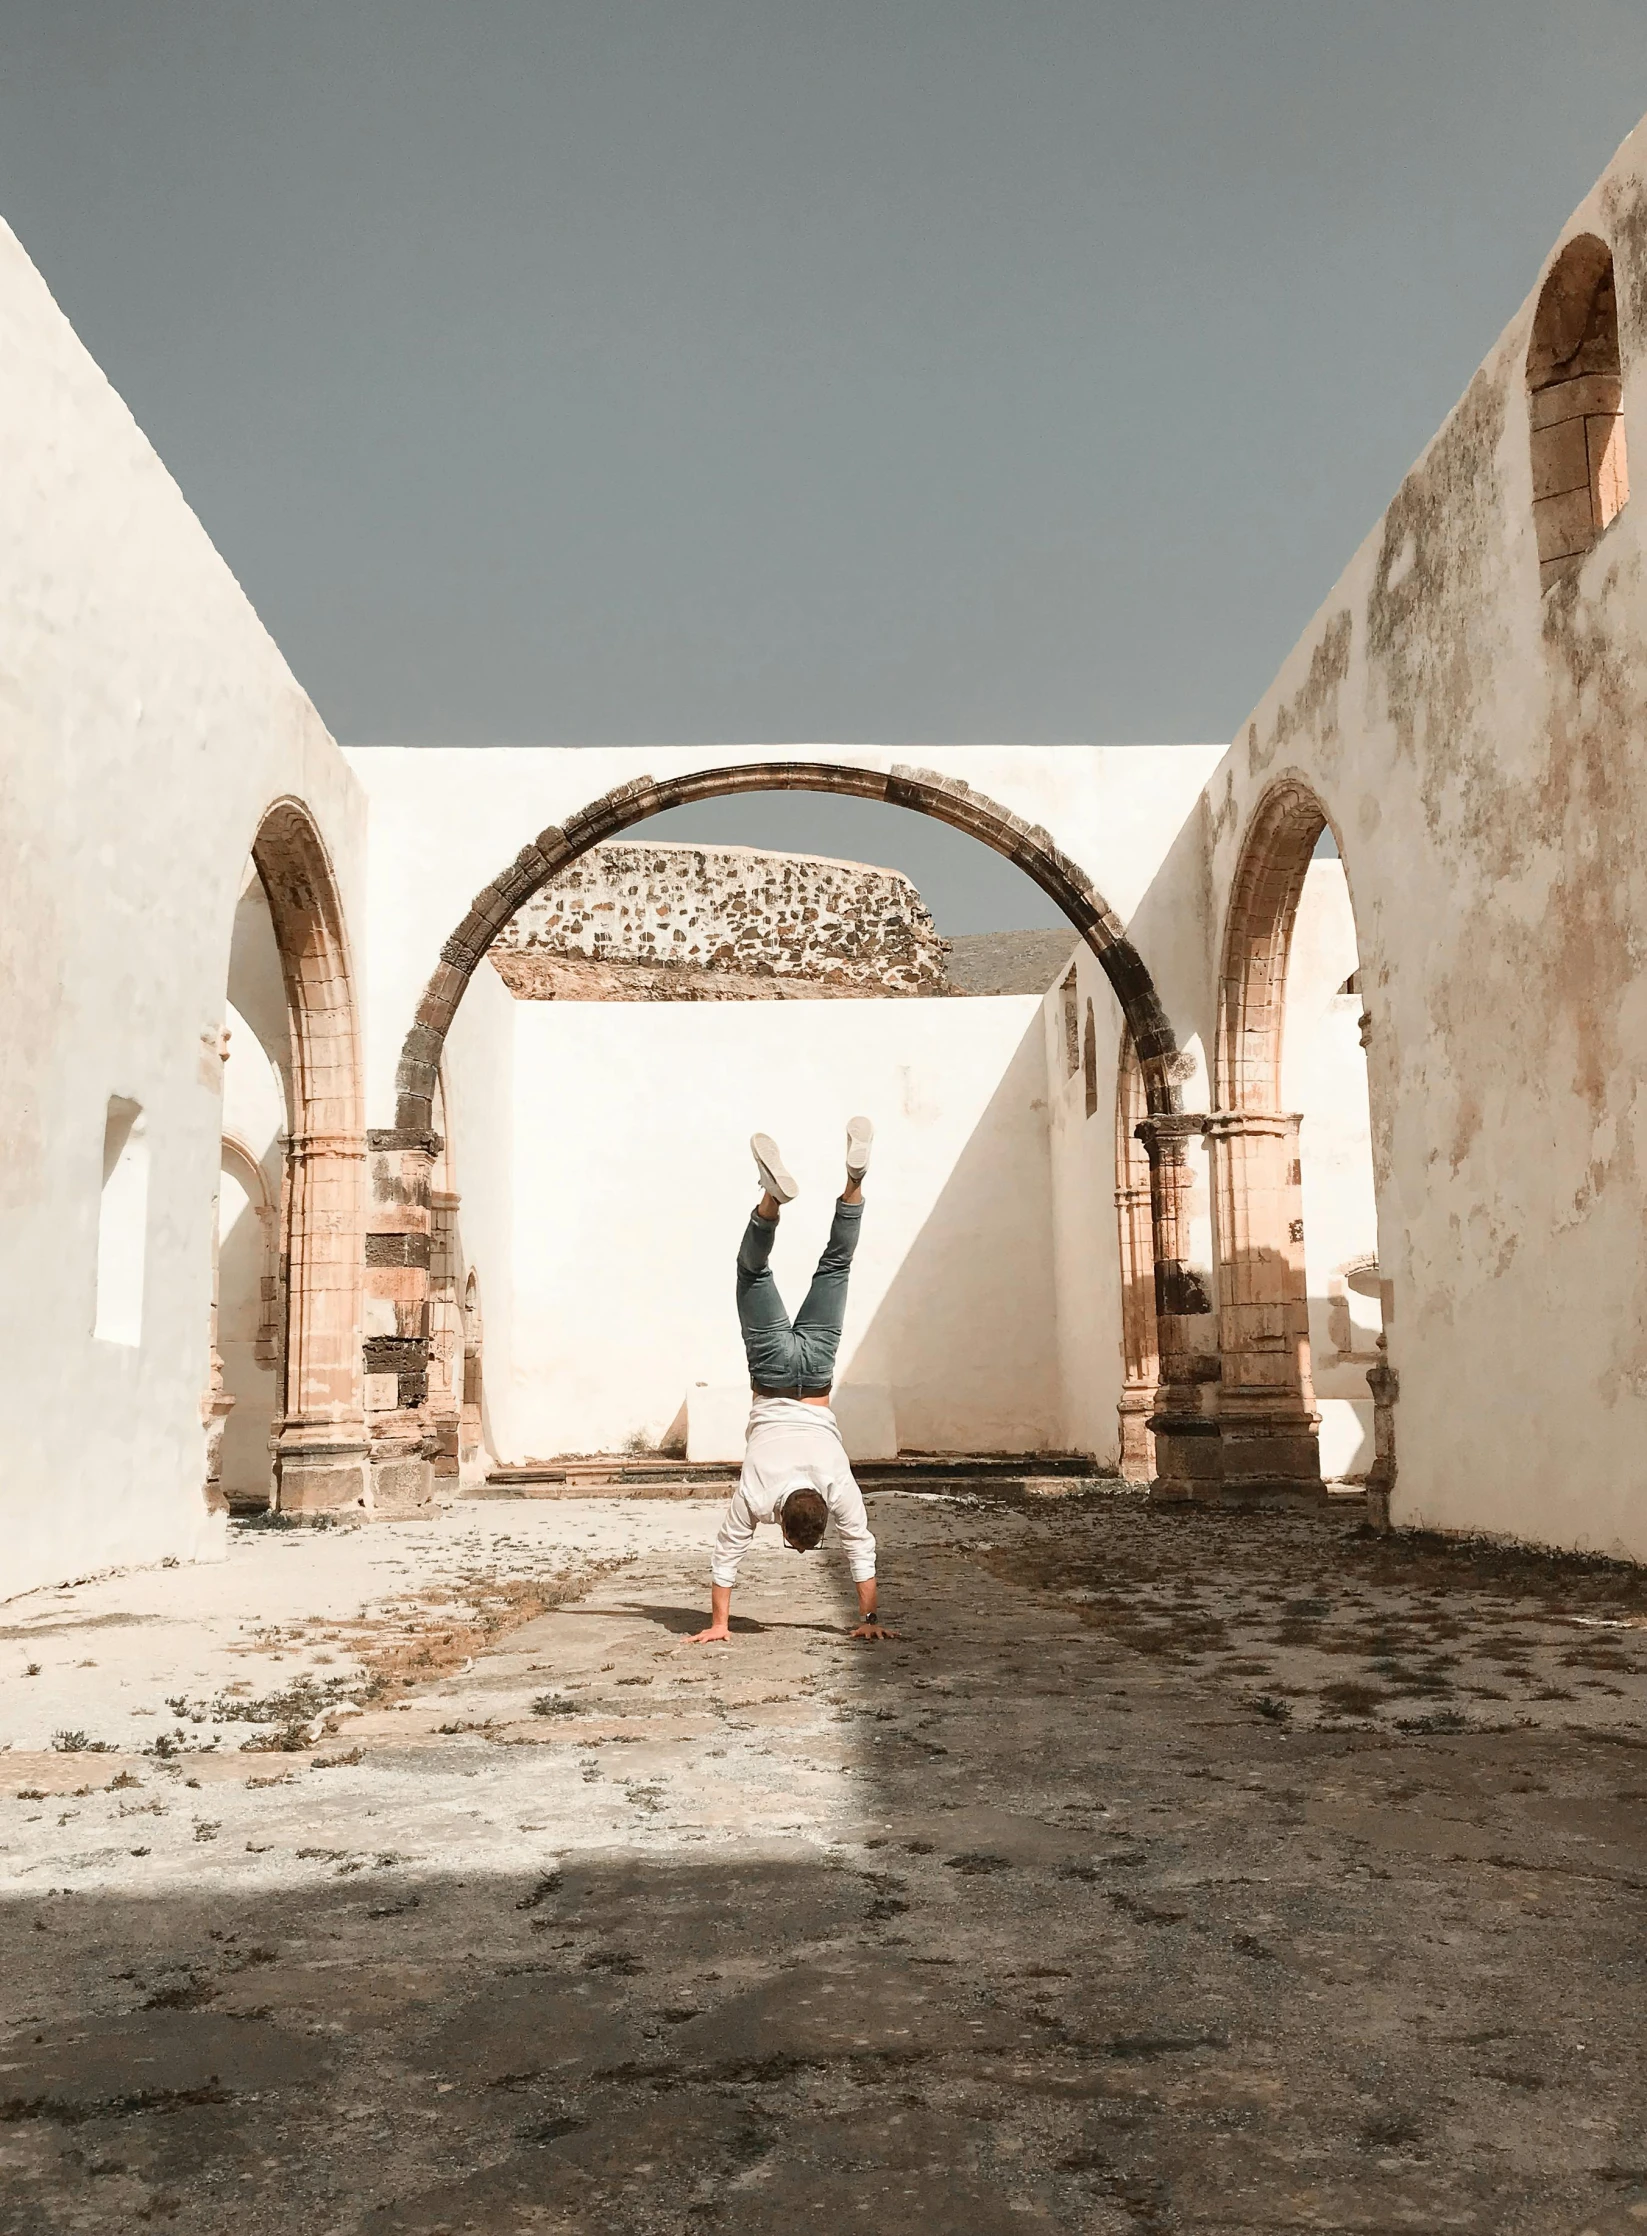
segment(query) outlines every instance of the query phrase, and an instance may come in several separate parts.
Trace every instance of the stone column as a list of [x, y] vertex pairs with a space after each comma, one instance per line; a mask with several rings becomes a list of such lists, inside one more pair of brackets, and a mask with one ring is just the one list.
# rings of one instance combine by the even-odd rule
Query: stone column
[[1224, 1110], [1205, 1119], [1211, 1174], [1221, 1362], [1218, 1404], [1223, 1450], [1224, 1498], [1234, 1501], [1323, 1496], [1317, 1432], [1319, 1421], [1310, 1380], [1298, 1114]]
[[[221, 1169], [220, 1165], [218, 1195], [214, 1204], [209, 1335], [209, 1381], [199, 1407], [205, 1436], [205, 1502], [208, 1512], [228, 1513], [228, 1501], [222, 1485], [222, 1452], [227, 1420], [236, 1400], [225, 1390], [224, 1365], [220, 1350], [220, 1261]], [[221, 1075], [231, 1053], [228, 1027], [218, 1029], [215, 1048], [220, 1068], [213, 1081], [221, 1089]]]
[[1147, 1178], [1123, 1181], [1116, 1189], [1117, 1224], [1122, 1246], [1121, 1295], [1124, 1384], [1118, 1407], [1120, 1435], [1120, 1472], [1127, 1481], [1147, 1484], [1156, 1474], [1153, 1439], [1147, 1422], [1155, 1407], [1159, 1373], [1153, 1303], [1154, 1251], [1151, 1188]]
[[1203, 1388], [1218, 1372], [1218, 1360], [1195, 1345], [1196, 1323], [1212, 1311], [1205, 1284], [1187, 1263], [1188, 1198], [1191, 1181], [1186, 1152], [1205, 1124], [1200, 1114], [1173, 1114], [1148, 1117], [1135, 1129], [1149, 1156], [1151, 1219], [1160, 1382], [1146, 1426], [1154, 1437], [1156, 1470], [1151, 1496], [1163, 1501], [1216, 1500], [1220, 1473], [1219, 1425], [1203, 1406]]
[[1378, 1362], [1366, 1372], [1374, 1409], [1374, 1461], [1366, 1482], [1367, 1522], [1380, 1533], [1389, 1531], [1391, 1495], [1397, 1475], [1394, 1408], [1399, 1398], [1399, 1375], [1388, 1359], [1386, 1333], [1378, 1337]]
[[369, 1512], [371, 1500], [362, 1391], [358, 1307], [365, 1145], [358, 1135], [311, 1132], [294, 1134], [287, 1149], [288, 1327], [284, 1408], [276, 1445], [277, 1503], [280, 1512], [299, 1515]]
[[458, 1495], [460, 1466], [460, 1425], [464, 1363], [464, 1334], [460, 1286], [464, 1272], [460, 1259], [458, 1217], [462, 1198], [454, 1191], [432, 1187], [429, 1318], [429, 1358], [428, 1409], [436, 1448], [433, 1461], [435, 1497], [446, 1502]]
[[222, 1450], [228, 1416], [236, 1401], [224, 1388], [224, 1365], [219, 1346], [220, 1304], [218, 1254], [214, 1241], [210, 1321], [209, 1382], [199, 1407], [205, 1435], [205, 1503], [209, 1512], [228, 1513], [229, 1506], [222, 1482]]
[[369, 1223], [366, 1238], [364, 1362], [373, 1506], [382, 1515], [425, 1511], [433, 1506], [438, 1435], [429, 1407], [429, 1307], [432, 1228], [432, 1174], [441, 1139], [431, 1132], [373, 1129], [368, 1134], [371, 1168]]

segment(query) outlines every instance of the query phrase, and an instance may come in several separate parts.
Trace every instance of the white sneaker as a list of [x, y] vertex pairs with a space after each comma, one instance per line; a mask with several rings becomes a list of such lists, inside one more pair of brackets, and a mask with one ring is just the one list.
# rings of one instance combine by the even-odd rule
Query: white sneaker
[[764, 1189], [780, 1203], [792, 1201], [798, 1193], [797, 1185], [783, 1164], [775, 1141], [768, 1134], [756, 1133], [751, 1138], [750, 1145]]
[[874, 1135], [873, 1123], [865, 1116], [855, 1116], [848, 1121], [847, 1136], [846, 1169], [852, 1182], [861, 1181], [869, 1165]]

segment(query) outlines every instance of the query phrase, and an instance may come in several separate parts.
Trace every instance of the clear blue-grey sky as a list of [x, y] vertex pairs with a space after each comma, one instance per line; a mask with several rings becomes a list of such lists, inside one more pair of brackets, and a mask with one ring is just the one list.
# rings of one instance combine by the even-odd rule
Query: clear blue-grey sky
[[[1155, 741], [1230, 735], [1536, 275], [1552, 236], [1647, 103], [1647, 5], [1630, 0], [586, 0], [6, 0], [0, 11], [0, 207], [183, 487], [337, 735], [351, 742]], [[819, 848], [879, 852], [818, 807], [772, 801], [698, 813], [698, 829], [749, 840], [798, 809]]]

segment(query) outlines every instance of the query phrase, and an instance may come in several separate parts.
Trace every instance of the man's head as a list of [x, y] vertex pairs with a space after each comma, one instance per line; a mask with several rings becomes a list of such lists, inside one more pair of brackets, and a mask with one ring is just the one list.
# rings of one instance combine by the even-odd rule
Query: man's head
[[788, 1493], [781, 1506], [781, 1529], [786, 1542], [792, 1549], [803, 1552], [815, 1549], [824, 1536], [828, 1518], [827, 1502], [815, 1488], [800, 1488]]

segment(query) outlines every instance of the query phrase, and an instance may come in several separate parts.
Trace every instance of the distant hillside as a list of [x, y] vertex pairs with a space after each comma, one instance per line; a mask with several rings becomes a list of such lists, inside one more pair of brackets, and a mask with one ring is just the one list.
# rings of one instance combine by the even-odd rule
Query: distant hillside
[[948, 942], [947, 977], [956, 992], [973, 995], [1043, 994], [1062, 976], [1079, 941], [1073, 928], [1046, 930], [1003, 931], [954, 937]]

